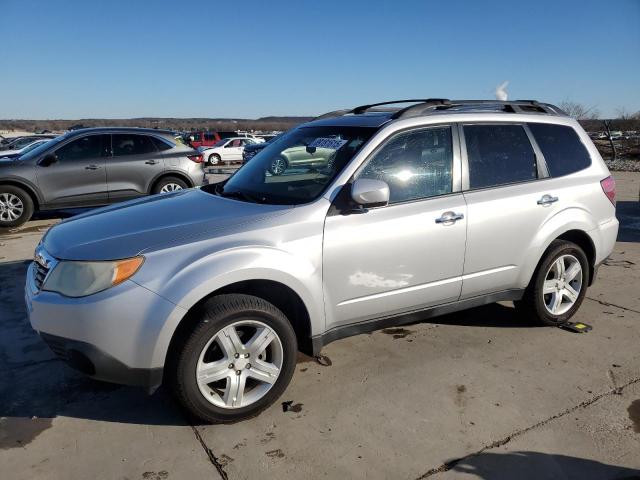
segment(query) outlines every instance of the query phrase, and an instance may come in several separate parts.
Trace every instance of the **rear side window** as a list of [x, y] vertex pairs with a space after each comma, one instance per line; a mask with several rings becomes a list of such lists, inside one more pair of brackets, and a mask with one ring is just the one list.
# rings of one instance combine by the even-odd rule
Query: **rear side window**
[[116, 156], [137, 155], [149, 153], [155, 153], [157, 150], [149, 137], [143, 135], [123, 134], [112, 134], [113, 155]]
[[453, 154], [451, 128], [447, 126], [417, 130], [400, 134], [388, 141], [360, 171], [356, 174], [356, 178], [378, 179], [386, 182], [390, 190], [390, 204], [416, 200], [451, 193], [452, 189], [452, 176]]
[[581, 141], [574, 129], [568, 126], [536, 123], [530, 123], [529, 127], [544, 156], [549, 172], [549, 176], [556, 177], [567, 175], [589, 167], [591, 163], [591, 158], [585, 146]]
[[[155, 146], [158, 151], [164, 151], [173, 148], [172, 146], [156, 137], [149, 137], [152, 142]], [[176, 140], [177, 142], [182, 143], [181, 138], [180, 140], [177, 136]]]
[[476, 189], [532, 180], [537, 178], [537, 169], [535, 155], [533, 149], [523, 126], [519, 125], [465, 125], [464, 130], [469, 168], [469, 183], [471, 189]]

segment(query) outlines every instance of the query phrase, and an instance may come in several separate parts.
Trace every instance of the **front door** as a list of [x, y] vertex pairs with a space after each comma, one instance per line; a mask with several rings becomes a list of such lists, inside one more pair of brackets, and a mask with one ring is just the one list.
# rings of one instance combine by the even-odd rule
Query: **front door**
[[390, 187], [390, 203], [384, 207], [370, 209], [364, 213], [345, 213], [328, 216], [325, 223], [323, 261], [323, 274], [327, 323], [327, 329], [348, 324], [410, 311], [458, 300], [461, 291], [466, 237], [466, 205], [458, 183], [453, 181], [459, 171], [458, 143], [450, 126], [440, 126], [410, 131], [395, 135], [356, 173], [355, 178], [373, 178], [385, 181]]
[[47, 208], [56, 208], [91, 206], [106, 204], [108, 199], [105, 164], [105, 160], [107, 153], [108, 135], [98, 134], [92, 134], [73, 139], [55, 150], [56, 161], [49, 164], [39, 164], [36, 169], [37, 180]]

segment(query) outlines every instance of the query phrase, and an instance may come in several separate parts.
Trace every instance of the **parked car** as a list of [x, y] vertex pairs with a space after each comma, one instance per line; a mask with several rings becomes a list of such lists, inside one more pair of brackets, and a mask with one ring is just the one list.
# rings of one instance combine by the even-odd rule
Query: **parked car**
[[282, 135], [273, 136], [264, 142], [245, 145], [242, 154], [242, 165], [244, 165], [250, 160], [259, 152], [269, 145], [274, 141]]
[[20, 156], [24, 154], [49, 141], [51, 139], [41, 139], [33, 141], [25, 146], [17, 149], [7, 150], [0, 151], [0, 158], [15, 158]]
[[229, 163], [242, 161], [242, 156], [245, 146], [257, 143], [254, 139], [246, 137], [232, 137], [221, 140], [211, 147], [202, 147], [199, 151], [202, 153], [207, 165], [218, 165], [222, 163]]
[[14, 227], [27, 222], [35, 211], [80, 207], [94, 207], [154, 193], [162, 193], [202, 185], [205, 179], [201, 155], [190, 148], [175, 143], [171, 134], [156, 130], [128, 128], [93, 128], [71, 131], [47, 142], [16, 158], [0, 161], [0, 227]]
[[221, 137], [215, 132], [191, 132], [187, 134], [186, 143], [190, 145], [192, 148], [196, 149], [200, 147], [212, 146], [221, 140]]
[[[551, 326], [563, 325], [577, 312], [600, 265], [614, 248], [618, 226], [615, 216], [615, 183], [595, 147], [578, 122], [551, 105], [536, 102], [456, 101], [431, 99], [393, 110], [375, 111], [382, 104], [368, 105], [301, 125], [287, 133], [224, 182], [111, 207], [72, 218], [51, 228], [38, 247], [26, 278], [26, 308], [32, 327], [68, 364], [97, 379], [152, 388], [164, 382], [192, 414], [208, 422], [231, 422], [258, 414], [282, 395], [295, 370], [297, 350], [316, 355], [325, 344], [347, 336], [498, 301], [513, 301], [521, 315]], [[284, 176], [271, 175], [272, 160], [294, 148], [334, 150], [331, 168], [295, 167]], [[341, 372], [332, 375], [339, 383]]]
[[56, 135], [51, 134], [49, 135], [32, 135], [16, 137], [11, 139], [6, 143], [0, 147], [0, 151], [7, 150], [16, 150], [24, 147], [37, 140], [46, 139], [52, 139], [56, 137]]

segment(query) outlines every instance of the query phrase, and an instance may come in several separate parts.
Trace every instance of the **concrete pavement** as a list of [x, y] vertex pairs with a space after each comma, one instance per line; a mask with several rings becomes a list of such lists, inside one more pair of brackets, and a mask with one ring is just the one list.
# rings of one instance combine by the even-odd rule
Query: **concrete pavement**
[[4, 479], [140, 478], [145, 479], [198, 478], [328, 478], [541, 479], [548, 478], [605, 479], [640, 478], [640, 205], [638, 201], [639, 174], [618, 173], [619, 217], [624, 222], [614, 254], [601, 268], [597, 283], [590, 290], [577, 318], [594, 326], [593, 332], [579, 334], [527, 324], [515, 314], [510, 304], [495, 304], [399, 328], [343, 339], [325, 347], [322, 362], [301, 355], [292, 383], [280, 401], [255, 419], [231, 425], [193, 425], [162, 390], [150, 397], [140, 390], [95, 382], [81, 376], [53, 357], [25, 320], [22, 296], [25, 268], [41, 235], [56, 219], [34, 221], [19, 230], [0, 234], [0, 477]]

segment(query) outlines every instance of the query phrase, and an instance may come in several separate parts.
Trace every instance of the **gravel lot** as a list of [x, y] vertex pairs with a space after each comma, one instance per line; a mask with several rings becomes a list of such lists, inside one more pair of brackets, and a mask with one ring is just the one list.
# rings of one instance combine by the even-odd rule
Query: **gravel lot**
[[639, 199], [640, 173], [618, 172], [618, 216], [623, 224], [614, 253], [602, 268], [577, 317], [595, 328], [585, 335], [527, 324], [516, 316], [510, 303], [490, 305], [420, 323], [339, 340], [324, 348], [322, 361], [300, 355], [296, 375], [281, 401], [253, 420], [225, 426], [193, 425], [162, 389], [149, 397], [141, 390], [96, 382], [79, 375], [55, 358], [26, 322], [23, 304], [24, 273], [37, 242], [57, 218], [34, 220], [18, 230], [0, 233], [0, 478], [5, 479], [96, 479], [305, 478], [558, 479], [605, 479], [640, 478], [640, 208]]

